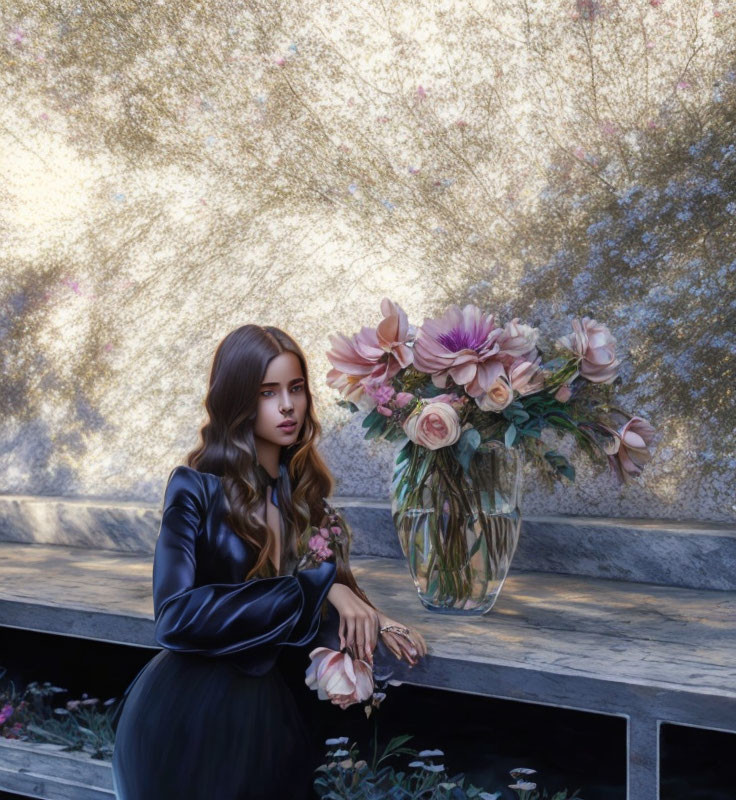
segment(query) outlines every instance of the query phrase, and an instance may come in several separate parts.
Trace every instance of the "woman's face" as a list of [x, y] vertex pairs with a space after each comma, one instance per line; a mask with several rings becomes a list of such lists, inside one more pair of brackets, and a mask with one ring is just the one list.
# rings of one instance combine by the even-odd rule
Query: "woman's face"
[[[285, 446], [291, 444], [297, 440], [305, 418], [307, 407], [306, 383], [299, 358], [294, 354], [287, 351], [276, 356], [269, 363], [259, 391], [257, 415], [254, 433], [256, 437], [276, 445]], [[289, 427], [282, 427], [282, 423], [293, 420], [296, 424]]]

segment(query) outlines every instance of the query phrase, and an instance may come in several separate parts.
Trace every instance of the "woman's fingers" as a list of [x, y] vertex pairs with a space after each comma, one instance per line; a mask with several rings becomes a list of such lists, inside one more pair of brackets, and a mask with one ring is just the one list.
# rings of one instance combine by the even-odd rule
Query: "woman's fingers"
[[346, 620], [345, 646], [350, 647], [354, 652], [355, 648], [355, 621], [353, 617], [347, 617]]
[[355, 624], [356, 648], [356, 657], [362, 659], [365, 657], [365, 628], [360, 619], [359, 622]]

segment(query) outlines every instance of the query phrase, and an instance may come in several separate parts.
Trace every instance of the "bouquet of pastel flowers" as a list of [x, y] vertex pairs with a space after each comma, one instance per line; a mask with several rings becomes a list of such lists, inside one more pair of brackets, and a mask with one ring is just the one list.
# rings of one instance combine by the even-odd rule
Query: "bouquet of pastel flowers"
[[589, 455], [606, 457], [612, 470], [624, 484], [639, 473], [651, 457], [654, 429], [648, 421], [613, 404], [612, 387], [620, 383], [614, 337], [604, 324], [588, 317], [572, 319], [572, 331], [554, 341], [559, 352], [546, 362], [539, 344], [539, 330], [514, 318], [503, 323], [474, 305], [452, 306], [438, 319], [426, 318], [419, 328], [409, 324], [405, 310], [385, 296], [380, 304], [383, 318], [375, 328], [365, 326], [350, 338], [342, 334], [330, 335], [332, 347], [326, 354], [333, 367], [327, 374], [327, 382], [344, 396], [338, 403], [353, 412], [368, 412], [363, 422], [367, 437], [390, 441], [406, 438], [408, 444], [431, 450], [447, 448], [467, 470], [474, 453], [490, 440], [502, 441], [507, 448], [524, 447], [555, 475], [574, 480], [574, 469], [563, 454], [545, 448], [540, 433], [545, 426], [570, 433]]

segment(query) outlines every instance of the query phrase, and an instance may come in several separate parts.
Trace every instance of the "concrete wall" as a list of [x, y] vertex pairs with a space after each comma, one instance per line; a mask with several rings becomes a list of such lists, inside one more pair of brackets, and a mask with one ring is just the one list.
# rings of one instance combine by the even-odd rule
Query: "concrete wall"
[[732, 521], [736, 518], [734, 376], [736, 165], [736, 72], [729, 60], [736, 22], [731, 10], [689, 0], [627, 4], [590, 0], [536, 4], [360, 4], [299, 3], [255, 10], [224, 3], [184, 2], [146, 7], [86, 4], [55, 11], [38, 2], [17, 2], [0, 18], [3, 75], [0, 135], [0, 338], [4, 365], [0, 378], [0, 491], [156, 502], [170, 470], [197, 441], [207, 373], [215, 346], [229, 330], [246, 322], [280, 325], [296, 337], [307, 352], [325, 436], [322, 446], [342, 495], [386, 499], [394, 456], [390, 445], [364, 442], [359, 421], [334, 404], [337, 395], [326, 386], [328, 335], [378, 323], [380, 298], [388, 294], [417, 326], [452, 303], [474, 302], [505, 320], [513, 316], [540, 327], [546, 343], [568, 332], [571, 316], [588, 314], [610, 326], [623, 359], [621, 404], [648, 419], [664, 436], [639, 482], [621, 489], [601, 465], [576, 456], [577, 483], [547, 487], [531, 465], [527, 469], [524, 513]]

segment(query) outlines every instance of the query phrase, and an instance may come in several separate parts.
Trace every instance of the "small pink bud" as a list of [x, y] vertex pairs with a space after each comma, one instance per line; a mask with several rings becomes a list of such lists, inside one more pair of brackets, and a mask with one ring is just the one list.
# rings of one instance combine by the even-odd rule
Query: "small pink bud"
[[410, 402], [414, 399], [414, 395], [409, 392], [400, 392], [395, 396], [394, 401], [398, 408], [403, 408]]
[[393, 411], [385, 406], [379, 405], [377, 407], [376, 405], [376, 410], [381, 414], [387, 417], [391, 417], [393, 415]]
[[572, 394], [570, 386], [567, 384], [562, 384], [557, 391], [554, 396], [555, 399], [562, 403], [566, 403], [570, 398]]

